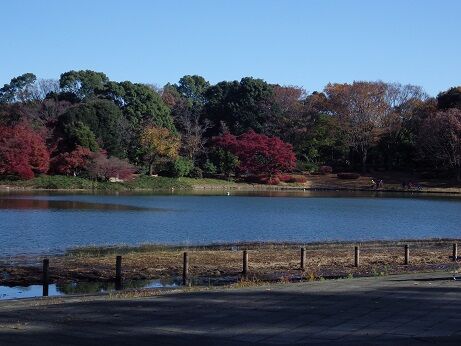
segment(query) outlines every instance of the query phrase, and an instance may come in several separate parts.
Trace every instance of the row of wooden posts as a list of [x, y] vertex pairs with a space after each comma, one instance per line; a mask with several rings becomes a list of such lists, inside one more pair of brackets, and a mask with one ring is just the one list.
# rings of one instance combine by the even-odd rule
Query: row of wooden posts
[[[120, 290], [122, 287], [122, 256], [116, 256], [115, 277], [115, 286], [116, 290]], [[49, 259], [43, 259], [43, 296], [48, 296], [49, 290], [48, 291], [49, 283]], [[189, 282], [189, 252], [183, 252], [183, 263], [182, 284], [186, 286]], [[249, 270], [249, 263], [248, 250], [243, 250], [243, 260], [242, 277], [247, 278]], [[300, 270], [306, 270], [306, 247], [301, 247]], [[360, 246], [355, 246], [354, 251], [354, 266], [359, 268], [360, 262]], [[407, 243], [404, 247], [404, 265], [410, 265], [410, 248]], [[458, 250], [457, 243], [454, 242], [452, 256], [449, 257], [455, 262], [458, 258]]]

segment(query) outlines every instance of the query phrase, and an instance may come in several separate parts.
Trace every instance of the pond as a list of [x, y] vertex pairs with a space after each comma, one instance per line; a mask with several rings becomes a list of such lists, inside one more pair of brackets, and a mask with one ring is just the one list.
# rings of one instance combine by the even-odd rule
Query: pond
[[32, 254], [59, 253], [71, 247], [90, 245], [130, 244], [155, 243], [188, 245], [250, 241], [278, 241], [301, 242], [351, 240], [357, 241], [378, 239], [385, 240], [435, 238], [453, 238], [461, 236], [461, 198], [454, 196], [439, 196], [419, 194], [328, 192], [299, 191], [295, 192], [231, 192], [220, 191], [208, 193], [159, 194], [23, 193], [0, 193], [0, 257]]
[[[58, 296], [70, 294], [92, 294], [112, 292], [116, 290], [115, 283], [113, 282], [69, 282], [71, 283], [57, 284], [50, 284], [48, 287], [48, 296]], [[15, 286], [8, 286], [0, 285], [0, 300], [38, 297], [42, 296], [43, 289], [43, 285]], [[147, 280], [125, 281], [123, 284], [123, 289], [156, 288], [174, 288], [180, 285], [178, 280], [161, 280], [157, 279], [155, 280]]]

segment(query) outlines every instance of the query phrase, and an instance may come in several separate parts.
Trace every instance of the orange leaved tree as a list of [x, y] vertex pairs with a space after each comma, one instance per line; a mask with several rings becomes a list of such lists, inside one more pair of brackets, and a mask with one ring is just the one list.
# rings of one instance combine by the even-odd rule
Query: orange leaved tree
[[180, 137], [166, 128], [152, 126], [148, 126], [142, 131], [140, 141], [142, 149], [144, 153], [144, 158], [149, 168], [149, 175], [153, 175], [154, 166], [176, 159], [178, 155], [181, 143]]

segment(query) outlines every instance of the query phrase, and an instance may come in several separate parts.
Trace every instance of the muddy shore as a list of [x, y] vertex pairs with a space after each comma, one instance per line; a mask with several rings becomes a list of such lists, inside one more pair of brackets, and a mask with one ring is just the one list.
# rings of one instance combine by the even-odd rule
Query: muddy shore
[[[303, 244], [299, 243], [248, 243], [213, 245], [196, 247], [186, 247], [151, 245], [145, 245], [137, 247], [118, 246], [110, 247], [88, 247], [71, 250], [61, 255], [50, 256], [50, 283], [89, 282], [114, 282], [115, 268], [115, 255], [123, 255], [122, 273], [125, 280], [144, 280], [176, 278], [182, 275], [182, 256], [184, 251], [188, 251], [190, 260], [190, 273], [191, 281], [196, 284], [211, 283], [215, 284], [235, 282], [241, 280], [242, 262], [242, 250], [249, 250], [249, 279], [255, 281], [276, 281], [317, 280], [340, 277], [379, 276], [402, 273], [439, 270], [454, 271], [458, 268], [451, 258], [454, 243], [460, 243], [461, 239], [432, 239], [426, 240], [377, 241], [359, 243], [345, 242]], [[0, 259], [0, 285], [21, 286], [41, 283], [41, 262], [43, 257], [24, 256]], [[303, 272], [300, 268], [300, 247], [306, 248], [306, 267]], [[354, 267], [354, 249], [356, 245], [360, 245], [360, 267]], [[410, 264], [404, 265], [404, 244], [410, 246]]]
[[[461, 185], [457, 181], [438, 179], [418, 179], [412, 175], [395, 172], [379, 172], [361, 176], [357, 179], [351, 180], [338, 179], [336, 174], [317, 175], [313, 174], [306, 175], [306, 183], [281, 183], [277, 185], [266, 185], [249, 183], [241, 181], [230, 181], [218, 179], [180, 178], [144, 178], [143, 183], [135, 182], [124, 184], [106, 183], [94, 186], [84, 179], [85, 185], [78, 178], [64, 177], [70, 180], [65, 184], [53, 181], [53, 176], [48, 177], [52, 182], [45, 183], [41, 180], [24, 182], [0, 182], [0, 192], [41, 191], [72, 192], [134, 192], [171, 191], [208, 191], [219, 190], [230, 191], [234, 190], [243, 192], [248, 191], [353, 191], [382, 192], [395, 192], [409, 194], [421, 193], [442, 194], [461, 195]], [[372, 185], [372, 180], [378, 181], [383, 179], [383, 186], [376, 190]], [[401, 185], [405, 181], [411, 181], [419, 187], [408, 188]], [[77, 178], [77, 182], [72, 180]]]

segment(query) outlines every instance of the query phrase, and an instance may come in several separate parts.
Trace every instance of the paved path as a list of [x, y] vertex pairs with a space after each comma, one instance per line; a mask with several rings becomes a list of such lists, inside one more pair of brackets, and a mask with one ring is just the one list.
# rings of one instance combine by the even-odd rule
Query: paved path
[[342, 345], [379, 344], [427, 344], [431, 343], [461, 345], [461, 281], [455, 281], [446, 273], [438, 273], [375, 278], [353, 279], [232, 289], [167, 294], [148, 298], [126, 299], [99, 299], [89, 302], [75, 298], [65, 299], [63, 303], [34, 306], [38, 300], [0, 302], [0, 345], [136, 345], [201, 344], [229, 345], [255, 343], [268, 344], [317, 343]]

